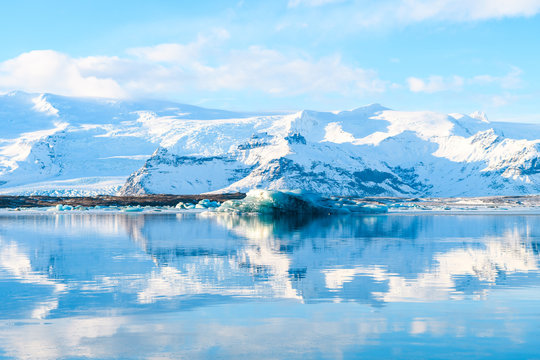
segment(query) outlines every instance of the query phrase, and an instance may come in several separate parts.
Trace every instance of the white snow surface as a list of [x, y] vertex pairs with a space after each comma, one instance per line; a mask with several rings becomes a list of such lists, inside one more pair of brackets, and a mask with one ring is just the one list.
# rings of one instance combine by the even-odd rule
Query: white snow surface
[[391, 110], [376, 104], [349, 111], [335, 112], [302, 111], [285, 114], [258, 114], [223, 111], [161, 101], [127, 101], [75, 98], [44, 94], [13, 92], [0, 97], [0, 194], [41, 194], [60, 195], [133, 194], [157, 193], [188, 194], [246, 191], [254, 188], [273, 190], [298, 189], [328, 195], [363, 196], [475, 196], [537, 194], [540, 188], [539, 125], [492, 122], [482, 113], [445, 115], [426, 111], [408, 112]]

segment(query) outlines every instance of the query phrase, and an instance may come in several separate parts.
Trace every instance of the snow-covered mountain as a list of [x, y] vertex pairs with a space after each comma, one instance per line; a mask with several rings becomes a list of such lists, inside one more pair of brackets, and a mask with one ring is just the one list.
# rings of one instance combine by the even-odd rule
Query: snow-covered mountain
[[485, 114], [477, 112], [470, 115], [394, 111], [378, 105], [371, 105], [350, 111], [334, 112], [303, 111], [285, 114], [257, 114], [229, 112], [161, 101], [127, 101], [71, 98], [53, 95], [13, 92], [0, 97], [0, 193], [73, 195], [166, 193], [181, 194], [246, 191], [252, 188], [283, 189], [302, 189], [327, 194], [364, 196], [381, 195], [406, 196], [471, 196], [528, 194], [540, 192], [540, 125], [489, 122]]

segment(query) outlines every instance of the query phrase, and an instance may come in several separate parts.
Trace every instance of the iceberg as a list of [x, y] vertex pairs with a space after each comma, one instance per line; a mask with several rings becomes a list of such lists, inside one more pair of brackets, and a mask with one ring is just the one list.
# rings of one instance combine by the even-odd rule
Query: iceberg
[[189, 202], [182, 202], [182, 201], [176, 204], [175, 208], [178, 209], [211, 209], [216, 208], [220, 206], [220, 202], [214, 201], [207, 199], [203, 199], [196, 203], [196, 204]]
[[140, 206], [128, 206], [124, 208], [121, 210], [124, 212], [142, 212], [144, 209]]
[[220, 206], [220, 205], [217, 201], [213, 201], [208, 199], [202, 199], [204, 200], [200, 200], [195, 206], [195, 208], [201, 209], [205, 209], [216, 208]]
[[56, 205], [54, 209], [57, 211], [70, 211], [74, 209], [72, 206], [68, 205], [67, 205], [60, 204]]
[[254, 189], [249, 191], [244, 199], [238, 200], [228, 200], [215, 210], [219, 212], [274, 214], [330, 214], [367, 213], [371, 214], [388, 212], [387, 206], [380, 204], [364, 203], [342, 198], [324, 198], [317, 194], [305, 192], [300, 190], [284, 191]]

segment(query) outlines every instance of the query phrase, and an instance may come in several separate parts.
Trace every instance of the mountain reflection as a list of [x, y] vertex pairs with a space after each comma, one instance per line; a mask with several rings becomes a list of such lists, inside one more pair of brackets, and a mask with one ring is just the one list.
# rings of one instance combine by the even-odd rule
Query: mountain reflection
[[302, 302], [360, 302], [379, 307], [392, 302], [421, 302], [485, 298], [493, 287], [519, 287], [537, 279], [540, 223], [534, 216], [409, 216], [399, 215], [369, 216], [335, 216], [312, 218], [241, 216], [226, 214], [187, 215], [65, 214], [59, 215], [29, 215], [0, 217], [0, 277], [20, 284], [11, 288], [2, 310], [3, 314], [29, 313], [32, 318], [44, 318], [81, 308], [141, 307], [197, 298], [197, 307], [215, 301], [225, 302], [243, 298], [286, 299]]

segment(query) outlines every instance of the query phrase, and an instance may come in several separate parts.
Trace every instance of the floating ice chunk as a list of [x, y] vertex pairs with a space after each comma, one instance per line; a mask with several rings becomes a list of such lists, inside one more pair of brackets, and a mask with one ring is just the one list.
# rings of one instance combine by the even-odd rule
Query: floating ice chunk
[[199, 206], [203, 208], [216, 208], [220, 206], [220, 205], [218, 202], [207, 199], [204, 199], [199, 201], [196, 207]]
[[386, 205], [380, 204], [376, 204], [360, 203], [353, 206], [348, 206], [347, 209], [351, 212], [360, 213], [373, 214], [384, 213], [388, 212], [388, 208]]
[[68, 211], [73, 210], [73, 207], [69, 205], [57, 204], [55, 208], [57, 212], [58, 211]]
[[123, 212], [142, 212], [143, 210], [143, 208], [139, 206], [128, 206], [123, 209]]
[[176, 204], [175, 208], [178, 209], [184, 209], [186, 208], [186, 204], [184, 202], [180, 202]]
[[220, 206], [219, 202], [208, 200], [210, 199], [202, 199], [204, 200], [200, 200], [197, 204], [186, 202], [180, 202], [174, 207], [177, 209], [203, 209], [216, 208]]

